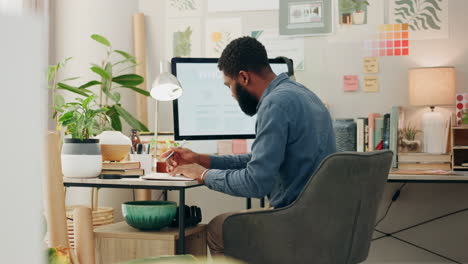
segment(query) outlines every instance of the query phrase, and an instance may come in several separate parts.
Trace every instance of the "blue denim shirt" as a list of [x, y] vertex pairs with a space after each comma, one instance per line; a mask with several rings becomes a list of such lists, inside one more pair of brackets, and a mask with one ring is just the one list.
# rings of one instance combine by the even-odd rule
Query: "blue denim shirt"
[[327, 156], [335, 151], [335, 138], [329, 113], [324, 105], [316, 95], [304, 86], [289, 79], [287, 75], [284, 73], [277, 76], [270, 84], [264, 92], [257, 107], [256, 137], [250, 154], [234, 155], [210, 156], [210, 167], [205, 176], [205, 183], [208, 188], [235, 196], [260, 198], [267, 196], [271, 206], [276, 208], [288, 205], [295, 200], [322, 160]]

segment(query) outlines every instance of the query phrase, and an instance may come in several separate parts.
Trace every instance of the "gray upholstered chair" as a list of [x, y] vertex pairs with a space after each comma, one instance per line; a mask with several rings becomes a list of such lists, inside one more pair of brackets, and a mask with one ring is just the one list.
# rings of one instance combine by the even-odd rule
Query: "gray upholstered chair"
[[378, 208], [391, 165], [392, 151], [378, 151], [380, 152], [363, 153], [347, 152], [332, 154], [324, 160], [296, 200], [289, 206], [278, 209], [235, 214], [227, 218], [223, 226], [223, 233], [225, 248], [225, 255], [252, 263], [334, 263], [358, 263], [363, 261], [367, 258], [372, 234]]

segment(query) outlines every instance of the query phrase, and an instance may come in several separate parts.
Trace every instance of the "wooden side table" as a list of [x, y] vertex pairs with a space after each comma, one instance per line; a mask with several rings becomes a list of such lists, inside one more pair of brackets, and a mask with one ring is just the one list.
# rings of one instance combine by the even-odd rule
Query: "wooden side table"
[[[164, 228], [159, 231], [141, 231], [129, 226], [125, 221], [113, 224], [99, 227], [94, 230], [96, 240], [97, 258], [97, 263], [118, 263], [135, 259], [160, 256], [165, 255], [175, 255], [177, 252], [177, 242], [179, 238], [178, 228]], [[184, 229], [185, 233], [186, 253], [203, 257], [207, 255], [206, 232], [206, 225], [201, 224], [194, 227]]]

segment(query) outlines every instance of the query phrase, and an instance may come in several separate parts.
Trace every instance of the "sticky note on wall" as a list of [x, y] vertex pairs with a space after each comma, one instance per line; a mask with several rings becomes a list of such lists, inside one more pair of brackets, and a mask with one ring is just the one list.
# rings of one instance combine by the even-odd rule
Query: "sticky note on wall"
[[379, 71], [379, 61], [378, 57], [365, 57], [363, 60], [363, 73], [367, 74], [378, 73]]
[[247, 153], [247, 140], [243, 139], [233, 139], [232, 142], [232, 153], [235, 154], [243, 154]]
[[359, 83], [358, 76], [356, 75], [345, 75], [343, 79], [343, 88], [345, 92], [357, 91], [358, 89], [358, 81]]
[[364, 92], [377, 92], [379, 91], [379, 87], [378, 76], [365, 76], [363, 82], [363, 88]]
[[232, 141], [228, 140], [224, 141], [218, 141], [218, 155], [229, 155], [233, 154], [232, 152], [232, 148], [233, 146]]

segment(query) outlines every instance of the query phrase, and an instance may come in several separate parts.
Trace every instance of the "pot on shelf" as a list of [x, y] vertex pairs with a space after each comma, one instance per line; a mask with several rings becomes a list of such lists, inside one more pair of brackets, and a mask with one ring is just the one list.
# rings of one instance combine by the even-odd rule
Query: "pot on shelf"
[[353, 24], [360, 25], [364, 24], [365, 20], [365, 17], [366, 11], [357, 11], [352, 14], [352, 18]]
[[131, 146], [131, 142], [130, 138], [124, 135], [119, 131], [104, 131], [99, 135], [94, 138], [100, 139], [103, 161], [120, 161], [127, 157], [130, 151]]
[[61, 158], [62, 172], [64, 177], [77, 178], [90, 178], [99, 176], [102, 169], [102, 157], [99, 143], [99, 139], [87, 139], [81, 140], [79, 139], [65, 138], [64, 143], [62, 147]]

